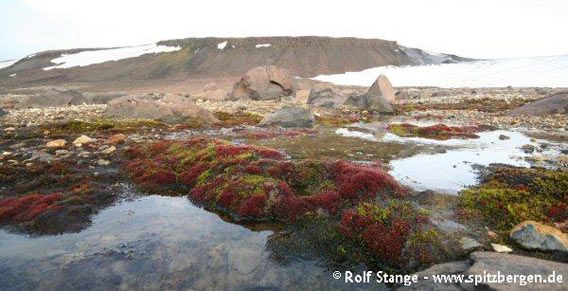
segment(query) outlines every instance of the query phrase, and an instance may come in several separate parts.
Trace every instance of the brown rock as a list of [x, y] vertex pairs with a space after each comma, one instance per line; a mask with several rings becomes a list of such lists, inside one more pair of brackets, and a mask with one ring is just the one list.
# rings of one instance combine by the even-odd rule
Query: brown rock
[[568, 93], [560, 93], [534, 101], [514, 109], [510, 113], [510, 115], [515, 116], [540, 116], [554, 114], [568, 114]]
[[370, 88], [367, 94], [372, 97], [385, 99], [387, 101], [392, 104], [396, 98], [396, 91], [388, 79], [385, 75], [380, 75], [375, 81]]
[[301, 89], [303, 90], [297, 90], [295, 97], [296, 101], [297, 101], [303, 104], [307, 104], [310, 94], [311, 90]]
[[63, 139], [59, 139], [51, 141], [47, 143], [46, 143], [45, 147], [50, 148], [61, 148], [65, 146], [67, 142]]
[[532, 221], [524, 221], [516, 226], [511, 230], [510, 237], [516, 242], [524, 248], [529, 249], [533, 249], [545, 251], [559, 251], [568, 252], [568, 235], [553, 227], [545, 225]]
[[116, 135], [112, 135], [108, 140], [107, 143], [111, 145], [115, 145], [124, 144], [126, 141], [126, 136], [123, 134], [114, 134]]
[[209, 124], [219, 122], [209, 111], [196, 104], [187, 98], [176, 95], [167, 95], [163, 97], [157, 97], [149, 95], [144, 96], [130, 97], [124, 97], [113, 100], [108, 104], [105, 115], [110, 117], [126, 119], [156, 119], [171, 123], [182, 122], [189, 118], [205, 124]]
[[266, 100], [279, 99], [282, 97], [294, 95], [298, 87], [297, 80], [287, 71], [281, 68], [274, 66], [260, 66], [250, 70], [244, 75], [240, 79], [234, 86], [231, 95], [233, 98], [238, 99], [249, 98], [253, 100]]

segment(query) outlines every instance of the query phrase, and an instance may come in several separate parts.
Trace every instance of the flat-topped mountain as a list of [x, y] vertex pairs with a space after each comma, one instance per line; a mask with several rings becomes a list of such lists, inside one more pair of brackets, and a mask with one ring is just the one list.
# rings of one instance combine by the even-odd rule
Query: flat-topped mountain
[[261, 37], [239, 38], [191, 38], [162, 41], [155, 44], [121, 48], [57, 50], [41, 52], [14, 62], [0, 64], [0, 86], [10, 87], [65, 84], [76, 83], [124, 83], [162, 80], [177, 81], [192, 79], [237, 77], [254, 67], [262, 65], [274, 65], [288, 69], [296, 76], [305, 77], [312, 77], [323, 74], [332, 74], [363, 70], [379, 66], [392, 65], [416, 65], [460, 62], [468, 60], [452, 55], [431, 53], [418, 49], [401, 46], [398, 42], [376, 39], [340, 38], [305, 36], [307, 37]]

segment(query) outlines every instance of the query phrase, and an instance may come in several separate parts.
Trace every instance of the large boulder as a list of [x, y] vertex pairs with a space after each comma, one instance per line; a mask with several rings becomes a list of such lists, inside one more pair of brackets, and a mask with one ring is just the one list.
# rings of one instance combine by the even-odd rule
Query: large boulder
[[395, 100], [396, 96], [396, 91], [386, 76], [381, 74], [375, 81], [370, 88], [367, 94], [370, 96], [377, 97], [384, 99], [388, 102], [392, 104]]
[[330, 88], [325, 88], [321, 89], [314, 89], [310, 90], [310, 92], [307, 103], [319, 107], [330, 108], [334, 108], [345, 103], [347, 97], [343, 95], [343, 96], [337, 92]]
[[349, 96], [344, 104], [366, 109], [372, 111], [376, 111], [382, 113], [390, 113], [394, 111], [391, 104], [395, 99], [395, 95], [396, 93], [392, 86], [388, 80], [385, 75], [380, 75], [370, 88], [366, 94]]
[[510, 115], [515, 116], [519, 116], [523, 115], [528, 116], [540, 116], [554, 114], [568, 114], [568, 92], [557, 94], [547, 97], [528, 103], [510, 111]]
[[36, 92], [30, 95], [25, 98], [19, 103], [14, 105], [17, 108], [21, 108], [32, 107], [36, 108], [61, 106], [76, 105], [87, 103], [87, 99], [85, 97], [81, 92], [73, 90], [69, 90], [54, 88], [50, 87]]
[[261, 121], [259, 125], [264, 126], [270, 126], [275, 125], [283, 127], [313, 127], [315, 122], [314, 114], [312, 110], [308, 108], [297, 106], [299, 107], [285, 107], [270, 114], [264, 117]]
[[231, 95], [235, 99], [269, 100], [276, 99], [287, 96], [293, 96], [298, 88], [297, 80], [287, 71], [281, 68], [274, 66], [260, 66], [250, 70], [244, 75], [240, 79], [234, 86]]
[[[543, 283], [534, 281], [529, 283], [527, 276], [533, 276], [538, 275], [547, 280], [551, 280], [551, 276], [555, 276], [554, 280], [558, 280], [557, 276], [567, 274], [568, 272], [568, 264], [544, 260], [530, 257], [492, 252], [477, 251], [470, 254], [469, 260], [464, 261], [452, 262], [433, 266], [425, 270], [415, 273], [419, 279], [418, 283], [407, 286], [402, 286], [396, 290], [475, 290], [479, 289], [488, 290], [516, 290], [520, 289], [537, 290], [566, 290], [566, 283], [564, 277], [562, 282], [549, 282]], [[502, 275], [501, 283], [496, 276], [489, 276], [490, 280], [486, 280], [478, 283], [476, 287], [470, 279], [469, 282], [451, 282], [447, 283], [441, 282], [434, 282], [433, 276], [438, 275], [463, 275], [467, 280], [468, 276], [482, 278], [487, 274], [496, 275], [499, 273]], [[517, 281], [515, 282], [504, 280], [508, 276], [517, 276]], [[519, 276], [523, 276], [526, 279], [521, 283]]]
[[151, 95], [146, 95], [142, 96], [131, 96], [115, 99], [109, 102], [106, 110], [105, 115], [109, 117], [125, 119], [155, 119], [173, 123], [183, 122], [190, 119], [207, 124], [215, 123], [219, 121], [213, 114], [204, 108], [196, 104], [187, 98], [176, 95], [167, 95], [163, 97], [158, 97]]
[[524, 221], [513, 228], [510, 234], [511, 239], [512, 239], [524, 248], [533, 250], [550, 251], [559, 251], [568, 252], [568, 235], [553, 227], [545, 225], [532, 221]]

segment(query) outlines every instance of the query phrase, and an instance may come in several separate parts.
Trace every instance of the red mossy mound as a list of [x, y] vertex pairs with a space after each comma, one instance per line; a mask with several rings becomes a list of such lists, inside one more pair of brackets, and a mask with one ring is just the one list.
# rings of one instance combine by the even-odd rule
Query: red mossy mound
[[301, 215], [320, 209], [332, 214], [358, 201], [378, 197], [402, 197], [406, 191], [387, 173], [379, 167], [352, 163], [343, 161], [327, 162], [310, 160], [296, 161], [286, 160], [286, 154], [273, 149], [249, 145], [237, 145], [220, 140], [197, 138], [184, 142], [165, 141], [129, 149], [130, 161], [125, 165], [125, 169], [136, 184], [149, 191], [178, 195], [189, 193], [189, 197], [194, 201], [211, 208], [226, 212], [241, 220], [275, 220], [293, 221]]
[[435, 125], [422, 127], [406, 123], [400, 124], [390, 124], [387, 129], [398, 136], [407, 137], [419, 137], [442, 140], [453, 138], [480, 138], [476, 133], [487, 129], [485, 127], [477, 126], [465, 126], [461, 127], [444, 125], [445, 124], [437, 124]]
[[381, 206], [375, 203], [364, 202], [351, 209], [344, 212], [340, 224], [340, 230], [344, 235], [367, 248], [372, 253], [381, 259], [385, 265], [398, 268], [405, 268], [410, 256], [423, 262], [431, 258], [424, 256], [426, 247], [436, 247], [434, 241], [437, 237], [437, 233], [428, 225], [429, 219], [427, 214], [417, 211], [410, 203], [397, 200], [393, 200], [385, 206]]
[[50, 211], [57, 211], [62, 207], [55, 204], [63, 198], [62, 193], [54, 193], [46, 195], [36, 194], [31, 194], [26, 196], [15, 198], [9, 198], [0, 200], [0, 223], [5, 224], [25, 222], [32, 220], [41, 214]]

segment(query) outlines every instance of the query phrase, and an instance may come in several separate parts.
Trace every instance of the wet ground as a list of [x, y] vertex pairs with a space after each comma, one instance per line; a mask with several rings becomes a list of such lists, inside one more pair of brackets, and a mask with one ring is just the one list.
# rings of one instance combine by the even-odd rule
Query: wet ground
[[[92, 224], [81, 232], [37, 237], [0, 230], [0, 290], [45, 289], [97, 289], [102, 290], [125, 289], [188, 289], [235, 290], [268, 289], [342, 289], [349, 287], [332, 278], [333, 267], [317, 259], [307, 259], [301, 256], [282, 261], [274, 257], [266, 243], [279, 231], [278, 227], [261, 225], [239, 225], [193, 205], [186, 197], [169, 197], [141, 194], [126, 183], [120, 187], [119, 201], [92, 217]], [[478, 139], [453, 139], [441, 141], [421, 138], [401, 138], [385, 131], [385, 124], [355, 124], [348, 127], [335, 128], [321, 127], [314, 131], [297, 132], [283, 131], [273, 136], [263, 136], [264, 129], [250, 127], [245, 130], [225, 129], [202, 132], [190, 130], [163, 134], [157, 132], [152, 138], [186, 139], [200, 134], [230, 140], [237, 143], [250, 143], [279, 149], [289, 154], [292, 159], [343, 159], [362, 162], [381, 161], [397, 180], [415, 190], [430, 190], [445, 194], [454, 194], [477, 181], [476, 167], [497, 163], [526, 167], [533, 165], [552, 167], [564, 167], [558, 160], [568, 148], [566, 143], [539, 138], [535, 139], [520, 131], [504, 130], [481, 132]], [[443, 220], [444, 227], [464, 230], [462, 226], [450, 220]], [[527, 145], [534, 147], [532, 151], [521, 148]]]

